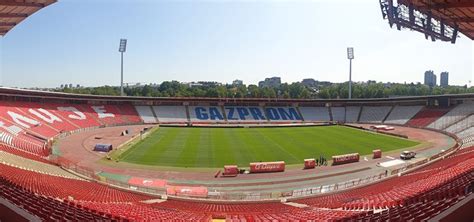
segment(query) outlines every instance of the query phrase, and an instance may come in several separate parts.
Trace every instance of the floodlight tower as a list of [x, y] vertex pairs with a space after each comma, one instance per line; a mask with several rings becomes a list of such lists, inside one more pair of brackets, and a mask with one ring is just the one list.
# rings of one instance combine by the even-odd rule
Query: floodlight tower
[[348, 47], [347, 50], [347, 56], [350, 62], [349, 71], [349, 94], [348, 98], [351, 99], [352, 97], [352, 59], [354, 59], [354, 51], [353, 47]]
[[123, 83], [123, 55], [126, 50], [127, 40], [128, 39], [120, 39], [119, 51], [121, 54], [121, 77], [120, 94], [122, 96], [124, 96]]

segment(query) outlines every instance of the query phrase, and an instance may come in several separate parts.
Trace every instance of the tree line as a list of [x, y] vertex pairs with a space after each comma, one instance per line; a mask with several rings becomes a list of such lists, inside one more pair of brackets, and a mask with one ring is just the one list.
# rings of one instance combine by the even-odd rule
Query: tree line
[[[124, 93], [129, 96], [160, 97], [193, 97], [232, 98], [282, 98], [305, 99], [335, 99], [348, 97], [348, 83], [335, 83], [312, 86], [306, 86], [298, 82], [289, 84], [284, 83], [277, 87], [259, 87], [256, 85], [238, 85], [240, 86], [229, 85], [193, 86], [175, 81], [166, 81], [158, 85], [147, 85], [132, 87], [124, 87]], [[401, 96], [415, 96], [434, 95], [451, 94], [474, 93], [474, 87], [460, 86], [438, 87], [430, 87], [419, 83], [415, 84], [381, 83], [370, 82], [368, 83], [353, 83], [352, 88], [352, 98], [383, 98]], [[54, 89], [53, 91], [70, 93], [100, 95], [120, 95], [120, 87], [110, 86], [94, 87], [65, 88]]]

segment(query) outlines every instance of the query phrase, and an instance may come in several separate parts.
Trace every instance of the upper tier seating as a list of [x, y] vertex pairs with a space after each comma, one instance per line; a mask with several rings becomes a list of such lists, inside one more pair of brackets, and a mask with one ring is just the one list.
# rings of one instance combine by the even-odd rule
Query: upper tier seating
[[405, 124], [423, 108], [423, 106], [395, 106], [394, 108], [384, 122], [385, 123], [394, 124], [398, 124], [402, 125]]
[[368, 122], [381, 123], [388, 114], [390, 111], [392, 107], [390, 106], [365, 106], [362, 108], [362, 112], [360, 116], [359, 122]]
[[345, 110], [345, 122], [352, 123], [358, 122], [359, 115], [361, 110], [361, 107], [351, 106], [347, 106]]
[[152, 107], [156, 115], [159, 122], [162, 123], [184, 123], [188, 122], [186, 111], [186, 107], [184, 106], [154, 106]]
[[154, 115], [150, 106], [135, 106], [137, 112], [140, 117], [144, 123], [157, 123], [156, 117]]
[[425, 108], [420, 111], [411, 119], [407, 122], [407, 126], [418, 127], [422, 128], [425, 127], [442, 116], [447, 112], [448, 112], [448, 109], [433, 109]]
[[332, 120], [334, 121], [341, 122], [345, 122], [346, 118], [346, 108], [344, 107], [331, 107]]
[[428, 125], [429, 128], [437, 129], [441, 130], [445, 129], [451, 125], [463, 119], [469, 115], [474, 114], [474, 103], [472, 102], [468, 102], [456, 106], [447, 113], [440, 118]]
[[190, 121], [194, 123], [224, 123], [225, 121], [225, 117], [222, 111], [222, 107], [218, 106], [189, 106], [188, 109], [189, 111]]
[[330, 119], [329, 108], [327, 107], [299, 107], [300, 112], [303, 117], [305, 121], [313, 121], [328, 122], [332, 119]]

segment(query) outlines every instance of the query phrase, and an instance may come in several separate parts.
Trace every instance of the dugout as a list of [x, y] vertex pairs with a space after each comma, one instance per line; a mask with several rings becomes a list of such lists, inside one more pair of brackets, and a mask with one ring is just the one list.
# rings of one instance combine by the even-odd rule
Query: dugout
[[110, 152], [113, 148], [112, 144], [97, 144], [95, 145], [93, 150], [99, 152]]

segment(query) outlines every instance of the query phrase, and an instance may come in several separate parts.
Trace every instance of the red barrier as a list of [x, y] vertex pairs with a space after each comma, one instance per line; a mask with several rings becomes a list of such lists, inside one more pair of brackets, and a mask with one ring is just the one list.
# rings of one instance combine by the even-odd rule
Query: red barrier
[[271, 172], [283, 172], [285, 169], [285, 162], [283, 161], [280, 161], [276, 162], [266, 162], [250, 163], [250, 173], [254, 173]]
[[162, 180], [148, 179], [136, 177], [133, 177], [128, 180], [128, 182], [131, 186], [132, 185], [143, 187], [159, 188], [163, 188], [166, 186], [167, 182], [166, 180]]
[[237, 176], [239, 172], [238, 167], [239, 166], [233, 165], [227, 165], [225, 166], [224, 167], [224, 171], [222, 175], [228, 177], [233, 177]]
[[382, 156], [382, 151], [379, 149], [375, 150], [373, 150], [373, 159], [381, 158]]
[[194, 187], [174, 186], [167, 186], [167, 195], [180, 196], [197, 197], [206, 198], [208, 195], [208, 189], [205, 187]]
[[304, 169], [314, 169], [316, 164], [316, 162], [314, 158], [312, 159], [305, 159], [304, 162]]
[[334, 156], [332, 156], [333, 161], [332, 165], [337, 165], [351, 163], [355, 162], [359, 162], [359, 154], [357, 153], [351, 153], [353, 154], [349, 154]]

